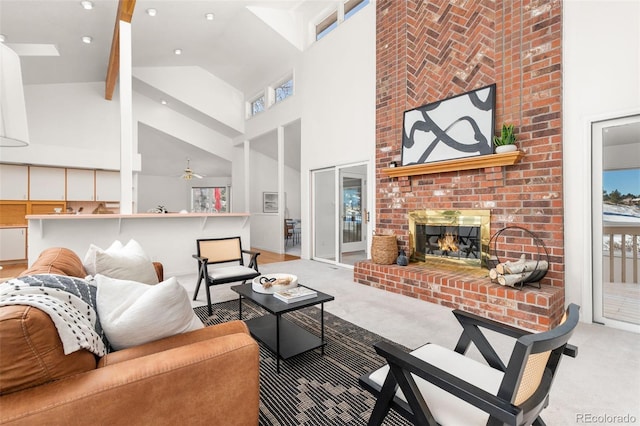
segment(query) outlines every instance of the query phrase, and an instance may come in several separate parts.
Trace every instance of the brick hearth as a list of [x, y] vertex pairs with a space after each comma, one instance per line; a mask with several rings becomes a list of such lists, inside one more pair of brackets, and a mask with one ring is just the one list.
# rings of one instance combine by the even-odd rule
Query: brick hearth
[[367, 261], [357, 262], [354, 268], [354, 280], [359, 283], [435, 303], [452, 308], [458, 308], [522, 328], [541, 331], [549, 329], [553, 320], [561, 317], [564, 309], [564, 289], [543, 284], [541, 289], [525, 286], [521, 290], [490, 283], [487, 270], [459, 265], [453, 268], [442, 265], [423, 263], [411, 264], [405, 267], [394, 265], [380, 265]]
[[[491, 234], [511, 224], [527, 228], [543, 240], [549, 252], [549, 270], [542, 283], [542, 290], [526, 287], [521, 291], [497, 286], [484, 277], [468, 271], [451, 271], [439, 268], [380, 266], [363, 261], [355, 266], [354, 275], [357, 282], [452, 307], [460, 307], [528, 328], [542, 329], [558, 321], [564, 302], [564, 252], [562, 184], [562, 4], [554, 0], [493, 1], [409, 0], [377, 0], [376, 167], [376, 233], [396, 233], [400, 248], [408, 249], [408, 211], [424, 209], [491, 209]], [[518, 138], [517, 146], [525, 155], [516, 165], [397, 177], [389, 177], [383, 171], [392, 161], [401, 164], [402, 120], [404, 111], [488, 85], [496, 83], [496, 127], [513, 122]]]

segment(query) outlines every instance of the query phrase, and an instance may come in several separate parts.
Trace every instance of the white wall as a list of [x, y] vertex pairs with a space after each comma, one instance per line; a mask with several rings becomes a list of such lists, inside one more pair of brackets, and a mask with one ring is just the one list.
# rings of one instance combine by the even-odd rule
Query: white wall
[[137, 126], [138, 121], [183, 141], [187, 142], [204, 150], [214, 153], [218, 156], [230, 161], [233, 157], [233, 146], [232, 139], [200, 123], [161, 105], [147, 97], [140, 94], [134, 93], [134, 122]]
[[[297, 84], [303, 98], [302, 141], [301, 163], [302, 213], [303, 222], [310, 223], [310, 175], [310, 171], [329, 166], [368, 161], [370, 165], [369, 198], [373, 207], [375, 190], [374, 177], [375, 153], [376, 51], [375, 4], [369, 4], [344, 23], [309, 48], [303, 56]], [[310, 257], [312, 240], [309, 226], [302, 226], [302, 257]], [[371, 208], [371, 223], [375, 223], [375, 209]]]
[[104, 100], [104, 83], [78, 83], [70, 84], [27, 85], [24, 87], [30, 139], [30, 146], [21, 149], [0, 148], [0, 161], [5, 162], [35, 164], [66, 167], [100, 168], [115, 170], [120, 170], [120, 117], [119, 104], [116, 93], [113, 101]]
[[[244, 136], [235, 139], [236, 144], [253, 139], [301, 118], [300, 217], [302, 221], [302, 238], [301, 254], [303, 258], [310, 258], [312, 240], [311, 236], [310, 187], [309, 179], [311, 170], [324, 167], [366, 161], [370, 161], [370, 182], [374, 181], [373, 167], [375, 156], [375, 78], [376, 74], [375, 51], [375, 5], [371, 3], [326, 36], [303, 52], [294, 69], [294, 96], [247, 121]], [[275, 219], [262, 221], [252, 219], [252, 244], [259, 244], [258, 234], [264, 234]], [[254, 178], [250, 177], [249, 186], [252, 213], [256, 198], [262, 199], [262, 190], [254, 187]], [[374, 185], [369, 185], [369, 199], [373, 200]], [[234, 168], [233, 180], [235, 185], [238, 175]], [[252, 166], [249, 172], [251, 176], [256, 172]], [[282, 76], [291, 70], [282, 69]], [[290, 178], [285, 171], [285, 182]], [[278, 188], [276, 178], [273, 188]]]
[[284, 181], [286, 197], [285, 214], [285, 218], [300, 219], [301, 217], [301, 192], [300, 171], [285, 166], [284, 173]]
[[[640, 1], [579, 1], [563, 1], [563, 142], [565, 233], [565, 271], [566, 301], [581, 304], [583, 321], [592, 321], [591, 228], [591, 155], [590, 122], [640, 110]], [[602, 162], [601, 157], [592, 160]], [[598, 263], [602, 259], [593, 259]]]
[[133, 76], [160, 90], [169, 96], [201, 112], [238, 132], [242, 132], [244, 128], [244, 96], [241, 92], [216, 76], [197, 66], [182, 66], [178, 67], [133, 67]]

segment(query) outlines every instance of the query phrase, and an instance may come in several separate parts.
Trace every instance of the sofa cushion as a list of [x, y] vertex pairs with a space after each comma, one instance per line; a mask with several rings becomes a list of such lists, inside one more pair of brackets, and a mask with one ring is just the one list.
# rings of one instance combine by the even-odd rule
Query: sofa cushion
[[149, 285], [134, 281], [117, 279], [98, 274], [95, 278], [98, 287], [97, 296], [97, 307], [103, 329], [111, 345], [115, 349], [127, 348], [203, 327], [202, 323], [193, 311], [187, 292], [178, 282], [176, 278], [172, 277], [156, 285]]
[[48, 315], [38, 309], [29, 306], [17, 305], [0, 307], [0, 395], [39, 385], [96, 368], [96, 359], [93, 354], [85, 350], [80, 350], [65, 356], [62, 344], [54, 324]]
[[19, 276], [33, 275], [38, 274], [53, 274], [64, 275], [81, 278], [84, 278], [87, 274], [81, 260], [73, 251], [66, 248], [58, 247], [45, 249], [31, 266], [31, 267], [21, 273]]
[[154, 284], [158, 283], [158, 276], [153, 264], [140, 245], [134, 240], [130, 240], [124, 247], [119, 241], [115, 241], [108, 249], [103, 250], [94, 245], [91, 245], [84, 260], [84, 265], [88, 273], [92, 275], [99, 274], [113, 278], [128, 280], [150, 284]]

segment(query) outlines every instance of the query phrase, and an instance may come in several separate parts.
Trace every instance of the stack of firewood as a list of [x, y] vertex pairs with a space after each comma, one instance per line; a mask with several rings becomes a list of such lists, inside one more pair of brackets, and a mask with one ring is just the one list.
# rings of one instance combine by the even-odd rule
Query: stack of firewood
[[544, 275], [548, 269], [548, 262], [545, 260], [527, 260], [524, 253], [519, 260], [513, 262], [509, 261], [502, 263], [498, 263], [495, 268], [490, 269], [489, 276], [493, 282], [496, 282], [504, 286], [514, 287], [518, 284], [526, 282], [534, 273], [537, 275]]

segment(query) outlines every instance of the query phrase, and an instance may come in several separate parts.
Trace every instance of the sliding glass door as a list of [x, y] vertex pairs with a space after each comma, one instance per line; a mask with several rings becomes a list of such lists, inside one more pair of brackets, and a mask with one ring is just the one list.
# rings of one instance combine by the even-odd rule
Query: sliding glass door
[[312, 257], [317, 260], [323, 260], [346, 265], [354, 265], [357, 261], [367, 259], [367, 226], [368, 222], [367, 205], [367, 164], [359, 164], [312, 171], [313, 192], [312, 196], [313, 208], [313, 220], [314, 250]]
[[592, 123], [593, 169], [593, 190], [592, 194], [593, 210], [593, 320], [611, 326], [640, 332], [640, 119], [640, 115], [636, 115]]
[[336, 176], [336, 170], [332, 168], [312, 172], [313, 198], [313, 250], [312, 258], [319, 260], [335, 261], [336, 257], [336, 231], [337, 227], [336, 212], [336, 190], [335, 186]]

